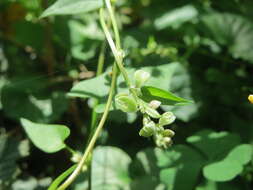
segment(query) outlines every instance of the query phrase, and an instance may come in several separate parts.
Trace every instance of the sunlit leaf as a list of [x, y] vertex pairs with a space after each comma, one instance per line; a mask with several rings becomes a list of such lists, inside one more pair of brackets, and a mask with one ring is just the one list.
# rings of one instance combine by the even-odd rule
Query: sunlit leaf
[[57, 1], [42, 13], [41, 18], [53, 15], [62, 15], [75, 14], [84, 13], [98, 9], [102, 7], [103, 5], [103, 1], [101, 0], [57, 0]]
[[155, 24], [156, 28], [160, 30], [171, 26], [175, 28], [179, 27], [179, 26], [188, 21], [190, 21], [197, 17], [198, 13], [197, 9], [194, 6], [190, 5], [185, 5], [185, 6], [175, 9], [166, 13], [160, 17], [155, 20]]
[[49, 153], [53, 153], [65, 148], [66, 144], [65, 146], [64, 140], [70, 135], [70, 131], [67, 126], [62, 125], [42, 124], [32, 122], [26, 119], [22, 118], [21, 123], [26, 132], [28, 136], [37, 148], [38, 148], [45, 152]]
[[157, 100], [163, 103], [161, 104], [163, 105], [176, 105], [174, 104], [182, 105], [190, 103], [194, 103], [192, 101], [179, 97], [172, 93], [168, 91], [165, 91], [165, 90], [150, 86], [145, 86], [141, 88], [142, 95], [142, 99], [143, 99], [148, 102], [152, 101], [153, 100]]
[[131, 160], [129, 156], [124, 152], [120, 149], [114, 147], [110, 147], [109, 146], [105, 147], [100, 147], [96, 148], [93, 155], [92, 168], [92, 177], [92, 189], [101, 190], [116, 190], [120, 189], [125, 190], [129, 189], [130, 179], [128, 171], [128, 165], [130, 164]]

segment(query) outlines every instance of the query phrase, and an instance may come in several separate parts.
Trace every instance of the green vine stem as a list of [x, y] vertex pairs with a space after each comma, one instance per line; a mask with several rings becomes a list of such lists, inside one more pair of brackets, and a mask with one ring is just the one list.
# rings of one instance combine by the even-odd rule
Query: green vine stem
[[[105, 17], [104, 13], [104, 9], [102, 7], [100, 10], [100, 22], [104, 32], [109, 45], [115, 58], [115, 60], [120, 71], [123, 76], [126, 83], [129, 88], [131, 88], [131, 83], [129, 79], [128, 75], [123, 65], [123, 61], [124, 55], [123, 51], [121, 49], [117, 49], [116, 45], [115, 44], [107, 26], [105, 22], [104, 16]], [[111, 15], [110, 15], [112, 20], [112, 24], [112, 25], [116, 24], [116, 21], [113, 21], [115, 18], [116, 17]], [[118, 30], [117, 25], [113, 27], [117, 32]], [[113, 10], [111, 10], [112, 13], [114, 16], [113, 12]], [[110, 7], [107, 9], [111, 9], [111, 5]], [[109, 0], [105, 0], [106, 2]], [[119, 44], [121, 43], [119, 42], [118, 42]], [[110, 13], [110, 11], [108, 12]]]
[[[106, 44], [104, 41], [101, 47], [98, 60], [98, 64], [96, 74], [96, 76], [98, 76], [102, 74], [104, 65], [105, 57], [104, 53], [105, 55]], [[97, 113], [96, 113], [94, 108], [93, 108], [92, 111], [91, 121], [90, 128], [91, 136], [95, 128], [97, 121]], [[95, 99], [94, 102], [94, 107], [95, 107], [99, 103], [97, 99]]]
[[89, 143], [83, 155], [76, 168], [73, 172], [67, 179], [57, 190], [64, 190], [71, 184], [81, 171], [84, 164], [93, 148], [100, 133], [103, 127], [108, 115], [110, 108], [112, 104], [113, 96], [115, 89], [117, 73], [117, 69], [116, 64], [114, 64], [111, 85], [109, 94], [105, 109], [105, 110], [101, 119], [96, 130]]
[[105, 19], [104, 10], [102, 7], [99, 12], [100, 18], [100, 22], [106, 38], [110, 47], [115, 58], [115, 62], [113, 67], [113, 71], [111, 85], [106, 105], [105, 110], [99, 123], [83, 155], [76, 168], [73, 172], [66, 180], [57, 190], [65, 190], [74, 180], [79, 174], [81, 171], [83, 166], [87, 160], [92, 151], [93, 148], [106, 120], [111, 107], [114, 93], [115, 92], [117, 75], [117, 66], [123, 76], [128, 87], [131, 89], [131, 83], [129, 79], [128, 75], [123, 65], [123, 59], [124, 57], [123, 52], [121, 49], [121, 45], [119, 32], [114, 12], [113, 8], [111, 4], [110, 0], [105, 0], [105, 4], [108, 10], [112, 24], [113, 29], [115, 37], [116, 45], [115, 44], [110, 32], [106, 24]]
[[[105, 59], [106, 42], [104, 41], [102, 44], [99, 55], [97, 68], [96, 75], [97, 76], [101, 75], [103, 72], [104, 65]], [[98, 115], [96, 111], [95, 110], [95, 105], [96, 107], [99, 103], [99, 101], [98, 99], [94, 99], [94, 106], [92, 110], [91, 122], [90, 127], [90, 133], [88, 142], [89, 144], [90, 139], [92, 136], [94, 132], [95, 128], [97, 124], [98, 119]], [[92, 160], [92, 150], [91, 152], [91, 161], [88, 167], [88, 190], [91, 190], [92, 174], [92, 168], [91, 164]]]

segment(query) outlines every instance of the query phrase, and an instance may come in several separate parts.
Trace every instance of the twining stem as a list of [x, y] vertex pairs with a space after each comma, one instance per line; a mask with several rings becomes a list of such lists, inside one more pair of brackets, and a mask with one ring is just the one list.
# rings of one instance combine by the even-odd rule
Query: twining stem
[[[103, 73], [103, 69], [105, 60], [105, 57], [106, 43], [105, 40], [102, 44], [99, 55], [97, 68], [96, 75], [97, 76], [101, 75]], [[95, 107], [99, 104], [99, 100], [98, 99], [94, 99], [94, 103], [92, 111], [91, 121], [90, 128], [90, 133], [88, 142], [89, 144], [90, 137], [92, 137], [94, 131], [97, 124], [98, 116], [97, 112], [95, 111]], [[92, 174], [92, 168], [91, 163], [90, 163], [88, 167], [88, 190], [91, 190]], [[92, 162], [92, 150], [91, 152], [91, 160]]]
[[[126, 83], [129, 88], [131, 88], [131, 83], [129, 79], [128, 75], [123, 65], [123, 56], [124, 58], [123, 51], [121, 49], [117, 49], [116, 45], [115, 44], [107, 26], [105, 22], [104, 10], [102, 7], [100, 10], [100, 22], [104, 32], [109, 45], [115, 58], [115, 60], [120, 71], [123, 76]], [[112, 21], [112, 25], [114, 23], [116, 23], [116, 21]], [[116, 18], [115, 17], [111, 17], [112, 20]], [[115, 26], [116, 32], [117, 30], [117, 26]]]
[[93, 136], [92, 137], [83, 155], [76, 168], [73, 172], [67, 179], [57, 190], [64, 190], [71, 184], [81, 171], [84, 164], [93, 148], [98, 137], [103, 127], [108, 115], [110, 108], [112, 104], [113, 95], [115, 90], [116, 81], [117, 73], [117, 68], [116, 64], [114, 64], [113, 69], [112, 79], [109, 94], [106, 105], [105, 110]]
[[[104, 53], [105, 55], [106, 44], [104, 41], [103, 44], [102, 44], [98, 60], [98, 64], [96, 74], [96, 76], [98, 76], [102, 74], [104, 65], [105, 56]], [[95, 106], [99, 103], [97, 99], [94, 99], [94, 108], [92, 110], [91, 122], [90, 126], [90, 130], [91, 134], [89, 135], [93, 135], [92, 134], [97, 122], [97, 112], [95, 112]]]
[[124, 56], [121, 47], [120, 37], [118, 28], [115, 15], [114, 10], [111, 4], [111, 0], [104, 0], [105, 2], [105, 4], [110, 16], [113, 28], [114, 34], [115, 34], [116, 46], [115, 44], [108, 28], [105, 22], [105, 20], [104, 11], [102, 7], [100, 10], [100, 22], [104, 32], [109, 45], [112, 51], [116, 61], [118, 67], [123, 76], [128, 87], [130, 92], [136, 100], [138, 100], [136, 92], [133, 89], [127, 73], [125, 69], [123, 64], [123, 60]]
[[121, 42], [120, 38], [119, 31], [115, 15], [114, 10], [111, 4], [111, 0], [105, 0], [105, 4], [108, 10], [109, 14], [110, 15], [112, 24], [115, 37], [116, 45], [117, 49], [119, 49], [120, 51], [121, 47]]
[[109, 45], [115, 58], [115, 62], [113, 68], [112, 79], [109, 94], [106, 105], [105, 110], [99, 123], [87, 147], [86, 148], [84, 153], [76, 168], [73, 172], [66, 180], [57, 190], [64, 190], [71, 184], [81, 171], [84, 164], [87, 159], [91, 153], [93, 148], [106, 120], [111, 107], [114, 93], [115, 92], [117, 75], [117, 67], [118, 67], [123, 76], [128, 87], [131, 89], [131, 83], [129, 79], [128, 75], [123, 65], [123, 59], [124, 57], [123, 52], [121, 49], [121, 45], [119, 32], [113, 8], [112, 8], [110, 0], [105, 0], [105, 3], [109, 13], [111, 20], [115, 37], [116, 45], [115, 44], [113, 39], [106, 24], [104, 17], [105, 17], [103, 8], [100, 9], [100, 20], [102, 28], [104, 32]]

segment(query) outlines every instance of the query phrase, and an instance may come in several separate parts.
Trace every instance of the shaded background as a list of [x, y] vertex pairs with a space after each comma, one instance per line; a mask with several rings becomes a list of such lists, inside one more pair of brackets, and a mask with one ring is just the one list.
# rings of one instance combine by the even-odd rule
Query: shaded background
[[[93, 189], [124, 189], [217, 190], [252, 190], [252, 167], [253, 107], [247, 100], [248, 95], [253, 93], [253, 2], [249, 0], [196, 0], [192, 1], [182, 0], [143, 0], [137, 1], [117, 0], [117, 10], [123, 46], [126, 53], [125, 63], [128, 68], [150, 67], [153, 77], [163, 88], [195, 101], [195, 105], [179, 107], [163, 107], [162, 110], [173, 110], [178, 119], [171, 127], [176, 133], [173, 147], [165, 151], [155, 149], [153, 141], [139, 136], [138, 132], [141, 127], [141, 118], [136, 115], [127, 115], [118, 111], [111, 113], [98, 143], [100, 147], [95, 150], [93, 165]], [[20, 117], [27, 118], [35, 122], [66, 124], [71, 130], [71, 136], [67, 141], [73, 148], [82, 151], [88, 138], [91, 119], [91, 99], [70, 98], [65, 95], [77, 82], [95, 77], [97, 62], [104, 37], [99, 25], [97, 12], [70, 16], [56, 16], [43, 19], [38, 18], [43, 11], [55, 1], [48, 0], [1, 0], [0, 5], [0, 156], [0, 189], [27, 190], [45, 189], [53, 178], [71, 166], [70, 155], [64, 150], [54, 154], [45, 154], [29, 142], [19, 122]], [[77, 190], [87, 188], [87, 176], [82, 176], [70, 189]], [[105, 69], [111, 66], [113, 59], [107, 46], [105, 57]], [[95, 93], [100, 86], [94, 86]], [[105, 97], [100, 97], [102, 103]], [[105, 84], [101, 80], [101, 87]]]

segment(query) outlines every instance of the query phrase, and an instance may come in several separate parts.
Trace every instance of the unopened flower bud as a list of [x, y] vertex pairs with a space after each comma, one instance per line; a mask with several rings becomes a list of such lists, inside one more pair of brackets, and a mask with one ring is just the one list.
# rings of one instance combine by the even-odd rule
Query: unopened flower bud
[[163, 147], [166, 148], [167, 148], [172, 145], [173, 141], [172, 140], [170, 137], [164, 137], [163, 142]]
[[150, 74], [148, 72], [141, 70], [137, 70], [134, 75], [135, 83], [136, 88], [140, 88], [150, 77]]
[[71, 158], [70, 158], [72, 162], [77, 163], [81, 160], [82, 156], [83, 155], [79, 152], [75, 152], [74, 155], [73, 153]]
[[150, 107], [154, 109], [157, 109], [161, 104], [161, 102], [156, 100], [152, 100], [149, 104]]
[[249, 95], [248, 98], [248, 100], [251, 101], [249, 102], [253, 104], [253, 95]]
[[156, 145], [159, 147], [167, 148], [172, 145], [173, 142], [171, 138], [169, 137], [163, 137], [159, 135], [156, 137]]
[[143, 120], [143, 124], [144, 126], [148, 124], [150, 122], [150, 118], [148, 116], [144, 116]]
[[132, 97], [129, 95], [125, 93], [121, 93], [117, 95], [116, 95], [115, 99], [116, 105], [116, 107], [123, 111], [124, 112], [136, 112], [138, 109], [137, 104], [133, 97]]
[[150, 121], [147, 125], [143, 125], [145, 126], [140, 130], [139, 135], [145, 137], [149, 137], [153, 135], [155, 133], [156, 127], [155, 123], [152, 121]]
[[166, 113], [162, 114], [161, 118], [159, 120], [159, 124], [162, 126], [168, 125], [174, 122], [176, 118], [174, 114], [171, 112], [164, 112]]
[[164, 137], [173, 137], [175, 134], [175, 132], [169, 129], [167, 129], [163, 131], [162, 134]]
[[155, 118], [160, 118], [161, 116], [159, 113], [159, 112], [152, 108], [148, 106], [146, 106], [145, 109], [145, 113], [147, 113], [150, 117]]

